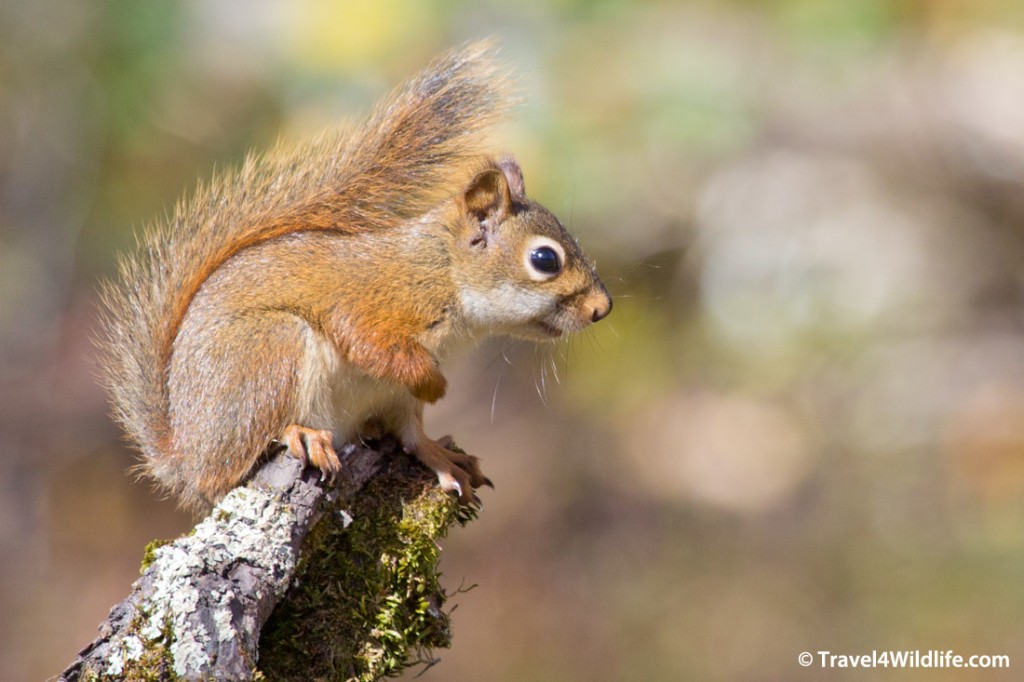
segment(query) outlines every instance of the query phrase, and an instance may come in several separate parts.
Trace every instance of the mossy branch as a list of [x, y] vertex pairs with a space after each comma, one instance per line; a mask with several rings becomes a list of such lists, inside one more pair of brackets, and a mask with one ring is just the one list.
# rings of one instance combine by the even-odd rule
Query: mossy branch
[[231, 492], [192, 532], [169, 543], [148, 548], [141, 578], [133, 585], [131, 595], [115, 607], [100, 628], [100, 634], [61, 675], [60, 680], [169, 679], [375, 680], [395, 674], [412, 663], [430, 661], [431, 649], [450, 646], [449, 619], [443, 607], [447, 596], [439, 583], [437, 543], [453, 522], [463, 524], [475, 514], [436, 487], [436, 478], [389, 440], [371, 447], [348, 445], [339, 452], [344, 467], [334, 486], [320, 481], [318, 472], [283, 454], [267, 462], [247, 485]]

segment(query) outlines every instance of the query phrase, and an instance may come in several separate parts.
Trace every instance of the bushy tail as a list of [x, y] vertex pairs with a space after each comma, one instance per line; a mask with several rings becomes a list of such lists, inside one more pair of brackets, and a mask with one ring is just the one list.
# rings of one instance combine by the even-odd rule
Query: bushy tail
[[193, 296], [210, 274], [243, 248], [295, 231], [330, 230], [352, 233], [391, 228], [430, 209], [454, 191], [482, 155], [482, 133], [502, 116], [510, 100], [510, 84], [499, 72], [487, 43], [475, 43], [441, 57], [379, 105], [364, 126], [297, 148], [279, 148], [260, 156], [249, 156], [240, 168], [199, 186], [191, 200], [178, 203], [170, 217], [145, 232], [136, 254], [121, 261], [119, 281], [103, 285], [104, 332], [100, 342], [104, 378], [112, 397], [114, 413], [148, 461], [166, 453], [171, 441], [167, 374], [175, 336]]

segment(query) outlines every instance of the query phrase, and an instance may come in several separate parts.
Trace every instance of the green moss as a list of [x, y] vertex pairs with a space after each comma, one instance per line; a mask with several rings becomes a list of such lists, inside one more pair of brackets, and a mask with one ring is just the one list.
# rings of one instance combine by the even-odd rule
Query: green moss
[[155, 560], [155, 553], [157, 549], [174, 541], [170, 539], [158, 539], [150, 542], [144, 547], [144, 553], [140, 569], [140, 574], [144, 573]]
[[432, 649], [451, 646], [449, 619], [443, 608], [446, 598], [437, 568], [440, 550], [437, 543], [453, 522], [465, 523], [475, 512], [459, 506], [453, 497], [437, 488], [435, 478], [403, 455], [385, 456], [384, 470], [373, 479], [344, 516], [338, 509], [330, 510], [312, 532], [305, 545], [297, 579], [264, 628], [261, 637], [259, 667], [267, 679], [375, 680], [396, 674], [412, 664], [429, 661]]

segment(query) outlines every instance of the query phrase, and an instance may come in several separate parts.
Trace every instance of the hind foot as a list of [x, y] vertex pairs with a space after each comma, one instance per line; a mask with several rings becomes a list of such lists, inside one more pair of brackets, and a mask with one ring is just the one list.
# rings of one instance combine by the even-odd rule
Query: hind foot
[[332, 440], [332, 433], [328, 430], [320, 430], [293, 424], [285, 428], [279, 440], [287, 447], [290, 454], [306, 464], [312, 465], [321, 471], [321, 480], [326, 480], [332, 483], [341, 467], [340, 461], [333, 447]]

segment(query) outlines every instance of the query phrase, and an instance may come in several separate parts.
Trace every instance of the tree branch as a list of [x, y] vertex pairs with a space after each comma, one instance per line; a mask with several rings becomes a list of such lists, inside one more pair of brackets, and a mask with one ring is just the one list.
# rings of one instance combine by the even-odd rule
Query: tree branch
[[418, 661], [429, 660], [429, 650], [451, 645], [447, 614], [442, 609], [446, 596], [438, 581], [438, 542], [453, 521], [462, 524], [475, 514], [441, 491], [430, 473], [389, 440], [371, 447], [348, 445], [339, 451], [343, 469], [333, 486], [319, 480], [319, 472], [282, 453], [265, 464], [245, 486], [233, 490], [189, 534], [149, 551], [142, 577], [134, 583], [129, 597], [114, 607], [96, 638], [61, 675], [60, 680], [138, 679], [161, 680], [177, 678], [231, 680], [266, 679], [379, 679]]

